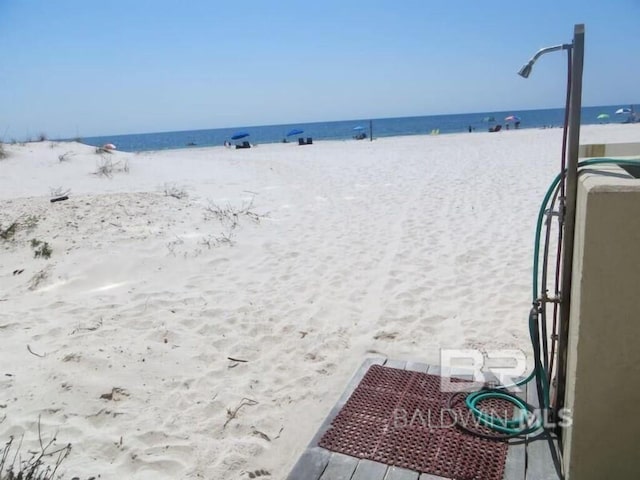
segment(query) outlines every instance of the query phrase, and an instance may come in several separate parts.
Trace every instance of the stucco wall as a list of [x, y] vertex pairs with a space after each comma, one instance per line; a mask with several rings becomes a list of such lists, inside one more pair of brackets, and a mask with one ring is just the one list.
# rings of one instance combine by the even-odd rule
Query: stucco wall
[[597, 173], [594, 168], [590, 173], [580, 174], [578, 187], [567, 370], [567, 384], [565, 406], [572, 410], [573, 424], [564, 434], [564, 460], [568, 480], [599, 480], [609, 478], [640, 478], [640, 180], [631, 178], [624, 170], [613, 167]]

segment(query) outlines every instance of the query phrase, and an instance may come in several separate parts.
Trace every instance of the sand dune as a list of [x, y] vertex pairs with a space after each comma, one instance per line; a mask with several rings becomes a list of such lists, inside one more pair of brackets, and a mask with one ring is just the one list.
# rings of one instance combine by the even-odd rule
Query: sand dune
[[[559, 164], [561, 129], [378, 139], [374, 142], [317, 142], [311, 147], [277, 144], [235, 151], [223, 147], [111, 155], [116, 170], [108, 177], [95, 174], [101, 160], [91, 147], [71, 143], [4, 146], [11, 156], [0, 162], [0, 228], [20, 220], [14, 237], [0, 242], [0, 440], [25, 433], [25, 445], [36, 445], [38, 415], [44, 432], [57, 432], [58, 443], [72, 442], [74, 450], [61, 468], [67, 477], [99, 475], [104, 479], [249, 478], [250, 471], [265, 470], [268, 478], [283, 478], [363, 359], [373, 355], [438, 363], [440, 348], [529, 349], [526, 322], [529, 305], [533, 229], [539, 203]], [[630, 141], [639, 133], [637, 124], [583, 127], [582, 143]], [[35, 258], [31, 238], [47, 242], [53, 251], [49, 259]], [[70, 190], [69, 200], [50, 204], [50, 189]], [[166, 194], [168, 190], [185, 195], [180, 199]]]

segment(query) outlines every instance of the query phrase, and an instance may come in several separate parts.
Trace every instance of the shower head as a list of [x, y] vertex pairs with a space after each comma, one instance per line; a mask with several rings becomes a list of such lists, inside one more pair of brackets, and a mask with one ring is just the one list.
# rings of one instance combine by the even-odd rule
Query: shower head
[[544, 54], [560, 50], [568, 50], [572, 48], [572, 44], [563, 44], [544, 48], [540, 50], [532, 57], [530, 61], [521, 68], [518, 74], [524, 78], [528, 78], [532, 70], [534, 64], [540, 56]]
[[532, 59], [526, 64], [522, 67], [518, 73], [518, 74], [524, 78], [528, 78], [531, 72], [533, 65], [535, 61]]

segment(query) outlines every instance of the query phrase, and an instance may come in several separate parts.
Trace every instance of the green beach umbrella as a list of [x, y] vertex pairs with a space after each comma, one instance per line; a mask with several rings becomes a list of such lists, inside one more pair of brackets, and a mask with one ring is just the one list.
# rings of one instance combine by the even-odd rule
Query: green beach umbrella
[[602, 113], [597, 116], [598, 121], [599, 120], [604, 120], [609, 119], [609, 115], [605, 113]]

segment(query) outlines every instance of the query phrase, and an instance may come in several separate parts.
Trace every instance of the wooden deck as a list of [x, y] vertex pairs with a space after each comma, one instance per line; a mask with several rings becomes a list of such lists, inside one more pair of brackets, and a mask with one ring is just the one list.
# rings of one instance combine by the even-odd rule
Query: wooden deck
[[[371, 365], [376, 364], [437, 375], [456, 377], [456, 372], [441, 371], [440, 367], [419, 363], [396, 361], [383, 358], [373, 358], [365, 361], [348, 384], [345, 390], [289, 474], [286, 480], [445, 480], [443, 477], [422, 473], [336, 453], [317, 446], [320, 439], [359, 383]], [[507, 454], [504, 480], [558, 480], [562, 478], [559, 471], [556, 439], [548, 436], [529, 438], [524, 442], [510, 446]], [[534, 383], [529, 382], [525, 391], [518, 395], [526, 399], [531, 405], [538, 406], [537, 394]]]

